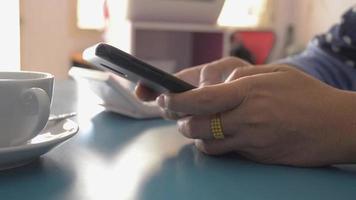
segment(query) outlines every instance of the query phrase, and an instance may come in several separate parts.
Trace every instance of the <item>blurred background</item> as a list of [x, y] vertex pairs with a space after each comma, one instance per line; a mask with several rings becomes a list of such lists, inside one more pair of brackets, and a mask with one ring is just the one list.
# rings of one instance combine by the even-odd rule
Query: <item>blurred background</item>
[[81, 53], [85, 48], [102, 41], [112, 44], [150, 63], [161, 67], [167, 71], [173, 72], [182, 68], [207, 62], [229, 55], [238, 56], [257, 64], [266, 63], [300, 52], [314, 35], [325, 31], [333, 24], [338, 22], [343, 11], [355, 3], [349, 0], [233, 0], [59, 0], [2, 0], [0, 8], [0, 23], [2, 27], [0, 53], [0, 71], [17, 70], [29, 70], [50, 72], [60, 79], [68, 78], [68, 72], [72, 66], [91, 67], [81, 59]]

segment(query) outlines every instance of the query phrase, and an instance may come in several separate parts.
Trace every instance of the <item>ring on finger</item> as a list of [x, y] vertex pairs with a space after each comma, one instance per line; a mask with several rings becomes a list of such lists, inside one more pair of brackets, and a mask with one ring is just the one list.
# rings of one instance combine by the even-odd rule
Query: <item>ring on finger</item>
[[213, 116], [210, 121], [210, 126], [211, 132], [215, 140], [216, 139], [224, 139], [224, 135], [223, 130], [221, 116], [220, 114], [217, 114]]

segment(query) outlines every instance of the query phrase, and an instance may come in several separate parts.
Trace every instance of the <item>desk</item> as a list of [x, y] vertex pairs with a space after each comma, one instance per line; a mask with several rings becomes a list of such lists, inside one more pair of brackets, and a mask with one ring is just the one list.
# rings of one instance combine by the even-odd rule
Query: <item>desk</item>
[[73, 138], [27, 166], [0, 172], [0, 199], [8, 200], [25, 199], [45, 200], [56, 199], [61, 200], [65, 199], [82, 200], [101, 199], [105, 200], [112, 199], [122, 200], [129, 199], [151, 200], [166, 199], [202, 199], [206, 200], [215, 199], [271, 199], [275, 200], [312, 199], [356, 199], [356, 167], [352, 165], [323, 168], [298, 168], [257, 164], [232, 155], [219, 157], [206, 156], [195, 149], [191, 141], [178, 134], [174, 123], [161, 120], [134, 120], [116, 114], [105, 112], [100, 112], [100, 107], [93, 104], [87, 104], [90, 98], [81, 95], [74, 81], [56, 82], [53, 106], [53, 112], [58, 113], [78, 110], [79, 114], [76, 119], [81, 128], [78, 134]]

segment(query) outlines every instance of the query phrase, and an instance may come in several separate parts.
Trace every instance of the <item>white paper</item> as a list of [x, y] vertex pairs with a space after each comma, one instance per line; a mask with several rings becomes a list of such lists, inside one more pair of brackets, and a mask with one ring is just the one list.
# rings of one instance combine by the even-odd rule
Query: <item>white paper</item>
[[99, 71], [73, 67], [70, 71], [70, 75], [76, 79], [80, 78], [82, 79], [86, 79], [90, 86], [90, 88], [97, 96], [101, 98], [103, 102], [102, 106], [107, 110], [121, 114], [127, 116], [134, 118], [140, 119], [151, 118], [159, 117], [159, 109], [157, 105], [153, 102], [145, 103], [137, 99], [133, 93], [133, 89], [130, 88], [130, 83], [120, 77], [113, 74]]

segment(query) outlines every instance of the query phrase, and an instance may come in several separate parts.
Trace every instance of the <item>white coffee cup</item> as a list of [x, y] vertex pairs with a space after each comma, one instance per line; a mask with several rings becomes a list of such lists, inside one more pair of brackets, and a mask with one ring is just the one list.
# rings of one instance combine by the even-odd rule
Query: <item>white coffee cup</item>
[[18, 72], [0, 72], [0, 148], [5, 147], [20, 145], [25, 143], [40, 133], [40, 132], [45, 126], [48, 120], [49, 115], [53, 89], [54, 79], [53, 75], [39, 72], [27, 72], [22, 71]]

